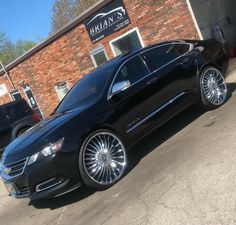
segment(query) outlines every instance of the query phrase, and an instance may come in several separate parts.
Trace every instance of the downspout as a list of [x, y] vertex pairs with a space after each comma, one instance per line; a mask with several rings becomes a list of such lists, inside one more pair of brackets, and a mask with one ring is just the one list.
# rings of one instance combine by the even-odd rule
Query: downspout
[[195, 16], [191, 5], [190, 0], [186, 0], [186, 2], [188, 6], [188, 8], [192, 17], [194, 24], [196, 28], [198, 34], [201, 40], [203, 40], [204, 39], [202, 33], [200, 29], [197, 21]]
[[0, 59], [0, 64], [7, 78], [12, 86], [13, 90], [17, 89], [16, 88], [10, 76], [6, 70], [2, 62], [1, 61]]

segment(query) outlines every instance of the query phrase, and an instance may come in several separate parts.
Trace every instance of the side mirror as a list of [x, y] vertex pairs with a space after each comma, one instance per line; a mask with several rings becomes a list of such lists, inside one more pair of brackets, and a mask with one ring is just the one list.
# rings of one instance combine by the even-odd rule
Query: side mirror
[[130, 87], [130, 81], [128, 80], [124, 80], [126, 81], [117, 82], [119, 83], [114, 84], [112, 88], [112, 93], [110, 94], [114, 95]]

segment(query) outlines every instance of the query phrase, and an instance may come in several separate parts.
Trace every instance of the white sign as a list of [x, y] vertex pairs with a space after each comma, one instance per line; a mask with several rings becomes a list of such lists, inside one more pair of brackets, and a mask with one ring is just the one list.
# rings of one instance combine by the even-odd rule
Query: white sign
[[6, 86], [3, 82], [3, 84], [0, 84], [0, 97], [8, 93], [8, 91]]

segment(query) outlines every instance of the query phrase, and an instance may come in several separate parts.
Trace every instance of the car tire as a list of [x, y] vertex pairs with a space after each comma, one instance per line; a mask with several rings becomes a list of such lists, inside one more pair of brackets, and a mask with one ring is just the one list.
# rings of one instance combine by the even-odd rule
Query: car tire
[[227, 85], [224, 77], [220, 71], [214, 67], [206, 67], [201, 74], [200, 79], [201, 102], [204, 108], [209, 109], [215, 109], [221, 106], [225, 103], [227, 99], [228, 93]]
[[127, 164], [127, 156], [125, 148], [122, 142], [118, 136], [114, 132], [107, 130], [97, 130], [88, 136], [83, 143], [79, 153], [79, 168], [81, 176], [85, 184], [89, 187], [98, 190], [103, 190], [108, 188], [112, 186], [116, 183], [122, 178], [125, 173]]
[[21, 129], [17, 132], [16, 138], [17, 137], [19, 137], [20, 136], [30, 128], [31, 127], [25, 127]]

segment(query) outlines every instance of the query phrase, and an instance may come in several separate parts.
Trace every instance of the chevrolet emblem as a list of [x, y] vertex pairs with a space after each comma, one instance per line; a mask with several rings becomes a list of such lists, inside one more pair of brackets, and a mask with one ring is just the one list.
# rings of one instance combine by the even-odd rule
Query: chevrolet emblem
[[8, 176], [11, 172], [11, 168], [5, 168], [5, 171], [4, 171]]

